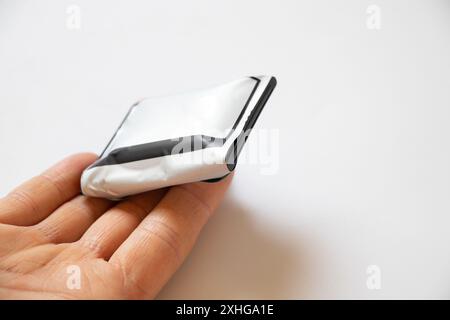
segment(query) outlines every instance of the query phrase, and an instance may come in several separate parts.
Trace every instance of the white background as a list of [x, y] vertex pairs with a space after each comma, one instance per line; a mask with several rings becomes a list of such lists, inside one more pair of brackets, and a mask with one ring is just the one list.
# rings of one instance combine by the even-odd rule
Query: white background
[[[223, 205], [205, 229], [191, 256], [158, 298], [450, 298], [450, 1], [260, 1], [34, 1], [0, 0], [0, 195], [68, 154], [80, 151], [101, 151], [131, 104], [141, 97], [172, 93], [224, 82], [247, 75], [272, 74], [277, 76], [279, 84], [257, 123], [258, 128], [279, 130], [280, 142], [278, 148], [279, 169], [275, 175], [261, 175], [261, 166], [239, 163], [233, 185]], [[367, 8], [371, 3], [381, 8], [381, 30], [372, 30], [366, 27]], [[369, 290], [366, 285], [368, 265], [378, 265], [381, 271], [381, 290]], [[67, 9], [72, 3], [81, 9], [81, 29], [67, 28]], [[259, 143], [256, 135], [250, 137], [247, 147]]]

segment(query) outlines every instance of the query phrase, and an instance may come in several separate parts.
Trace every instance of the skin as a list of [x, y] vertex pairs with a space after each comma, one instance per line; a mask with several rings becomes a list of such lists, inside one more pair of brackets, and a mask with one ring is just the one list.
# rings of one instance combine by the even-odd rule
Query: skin
[[[179, 267], [191, 250], [202, 228], [220, 203], [231, 181], [231, 175], [218, 183], [194, 183], [153, 191], [130, 197], [120, 202], [114, 202], [103, 199], [87, 197], [80, 194], [80, 179], [82, 171], [97, 158], [95, 154], [85, 153], [68, 157], [38, 176], [26, 182], [0, 200], [0, 299], [153, 299]], [[79, 273], [81, 282], [73, 282]]]

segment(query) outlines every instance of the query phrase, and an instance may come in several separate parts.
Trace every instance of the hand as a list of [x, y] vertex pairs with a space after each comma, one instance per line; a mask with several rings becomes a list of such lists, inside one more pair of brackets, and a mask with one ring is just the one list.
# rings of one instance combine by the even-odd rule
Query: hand
[[193, 183], [152, 191], [117, 202], [80, 195], [80, 177], [83, 170], [97, 158], [92, 154], [79, 154], [67, 158], [38, 176], [25, 183], [0, 200], [0, 298], [19, 299], [129, 299], [154, 298], [160, 290], [178, 268], [191, 250], [200, 231], [220, 202], [231, 180], [231, 176], [217, 183]]

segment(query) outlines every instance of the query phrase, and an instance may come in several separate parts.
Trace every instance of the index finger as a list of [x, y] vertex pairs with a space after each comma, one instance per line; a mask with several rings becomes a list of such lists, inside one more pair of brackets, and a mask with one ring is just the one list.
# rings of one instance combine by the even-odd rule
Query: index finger
[[192, 248], [202, 228], [221, 201], [232, 179], [231, 175], [221, 181], [214, 183], [199, 182], [172, 187], [150, 214], [144, 219], [128, 238], [111, 257], [110, 262], [120, 267], [124, 276], [127, 289], [132, 291], [139, 287], [141, 292], [137, 293], [137, 297], [153, 298], [179, 267]]
[[92, 153], [82, 153], [67, 157], [41, 174], [31, 179], [15, 189], [4, 198], [0, 200], [0, 223], [27, 226], [32, 225], [44, 219], [62, 204], [71, 199], [80, 193], [80, 179], [82, 171], [98, 157]]

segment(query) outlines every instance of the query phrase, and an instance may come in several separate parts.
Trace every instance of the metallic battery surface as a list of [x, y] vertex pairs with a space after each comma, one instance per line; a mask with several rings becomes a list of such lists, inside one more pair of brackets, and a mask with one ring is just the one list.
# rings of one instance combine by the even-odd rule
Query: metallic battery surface
[[244, 77], [243, 78], [223, 85], [176, 95], [144, 99], [132, 106], [114, 135], [98, 160], [84, 171], [81, 178], [82, 193], [90, 196], [118, 199], [131, 195], [168, 186], [204, 180], [220, 179], [233, 171], [239, 154], [249, 133], [276, 85], [276, 79], [270, 76]]

